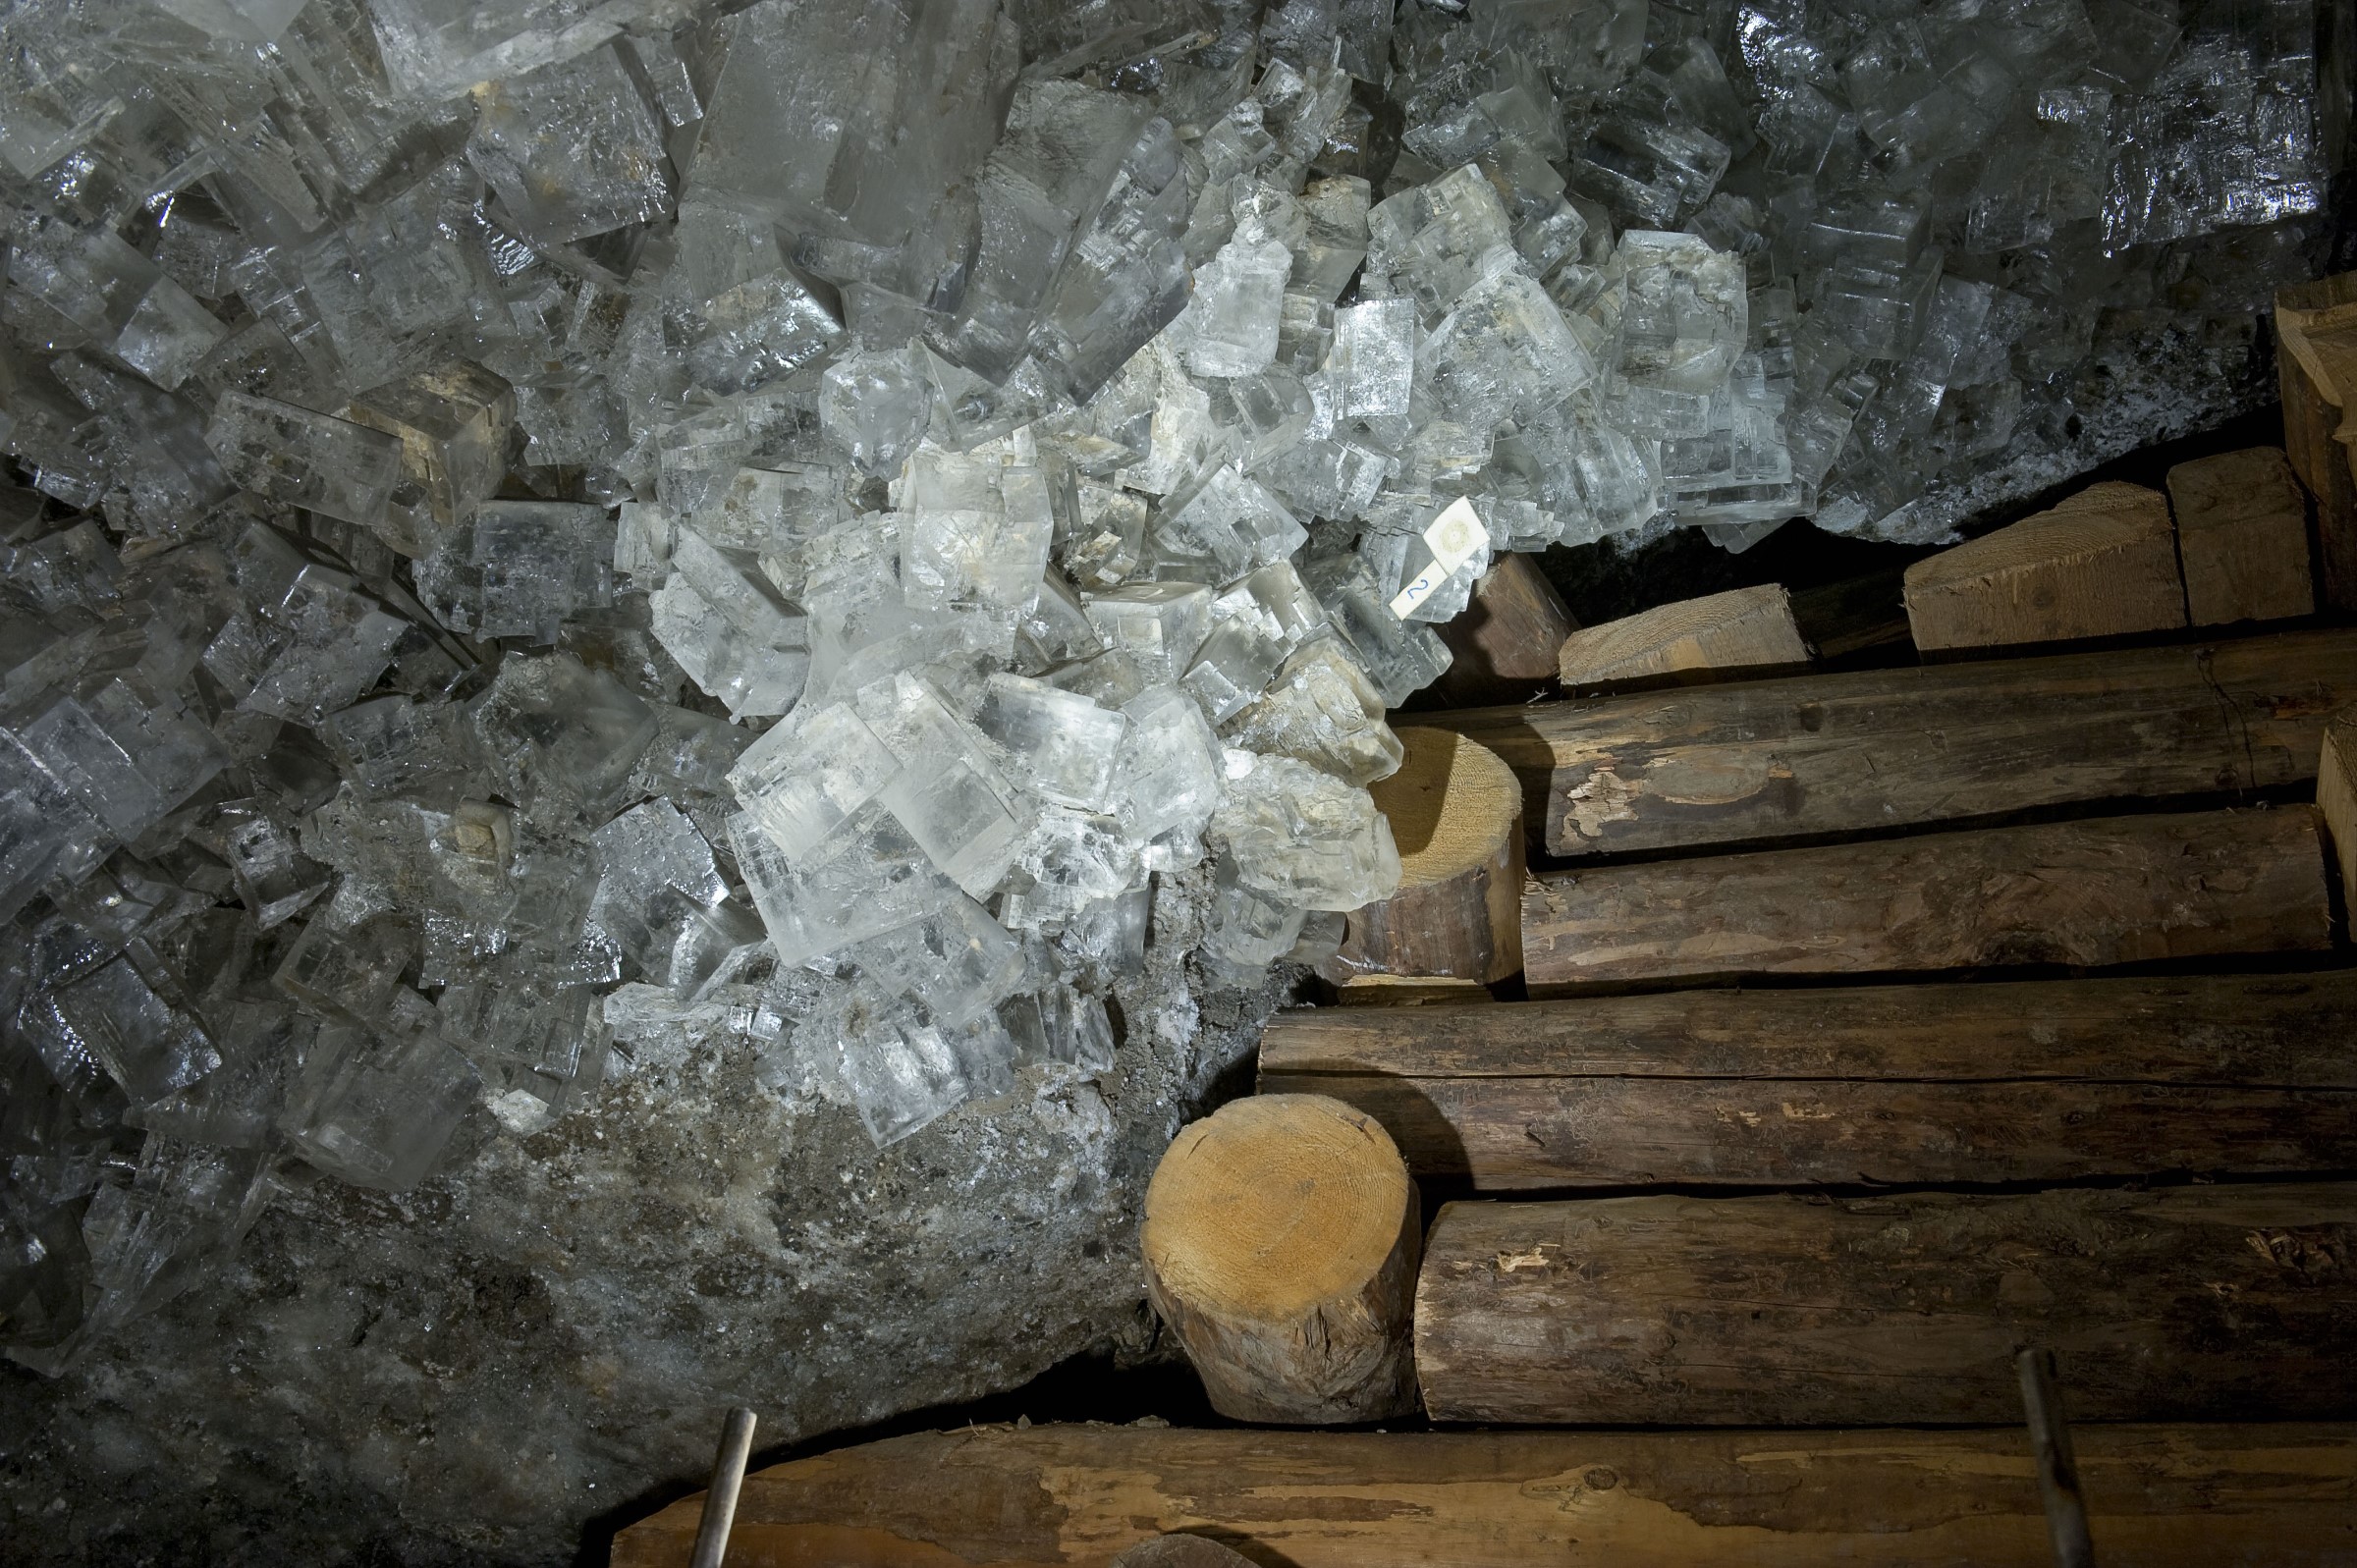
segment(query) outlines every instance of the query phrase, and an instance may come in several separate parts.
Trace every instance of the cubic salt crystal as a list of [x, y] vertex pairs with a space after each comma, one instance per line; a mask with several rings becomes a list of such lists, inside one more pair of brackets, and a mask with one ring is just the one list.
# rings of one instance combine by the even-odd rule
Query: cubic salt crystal
[[466, 154], [526, 235], [547, 243], [567, 243], [655, 217], [669, 210], [672, 195], [660, 123], [618, 47], [604, 47], [560, 63], [482, 83], [473, 89], [475, 116]]
[[1167, 680], [1174, 678], [1187, 667], [1209, 630], [1212, 592], [1201, 584], [1179, 581], [1131, 584], [1082, 598], [1088, 614], [1113, 649], [1128, 653], [1144, 669]]
[[996, 674], [987, 678], [975, 727], [1001, 748], [1024, 785], [1044, 800], [1079, 810], [1099, 812], [1111, 809], [1113, 774], [1128, 729], [1126, 718], [1086, 698], [1015, 675]]
[[1307, 540], [1306, 532], [1277, 496], [1225, 462], [1163, 501], [1148, 533], [1158, 553], [1174, 565], [1201, 564], [1221, 581], [1231, 581], [1259, 566], [1288, 557]]
[[446, 627], [475, 636], [515, 638], [542, 645], [555, 643], [566, 621], [611, 604], [613, 593], [607, 521], [601, 509], [574, 504], [539, 502], [486, 502], [432, 555], [417, 564], [415, 572], [420, 596]]
[[1306, 909], [1349, 910], [1388, 896], [1398, 888], [1400, 867], [1389, 825], [1366, 792], [1289, 757], [1253, 758], [1240, 777], [1232, 776], [1207, 832], [1235, 860], [1239, 882], [1258, 892]]
[[1129, 742], [1120, 755], [1115, 780], [1120, 818], [1132, 839], [1147, 840], [1199, 832], [1218, 802], [1223, 779], [1222, 747], [1197, 703], [1174, 685], [1153, 685], [1125, 702], [1121, 710], [1129, 723]]
[[711, 545], [691, 529], [682, 529], [673, 550], [673, 570], [651, 599], [653, 634], [699, 687], [723, 703], [733, 718], [783, 715], [799, 699], [810, 669], [810, 637], [807, 619], [789, 610], [765, 579]]
[[356, 395], [345, 411], [353, 422], [383, 432], [401, 442], [402, 480], [377, 530], [396, 551], [414, 558], [425, 554], [478, 503], [494, 494], [505, 471], [509, 433], [516, 420], [516, 392], [508, 382], [473, 361], [457, 360]]
[[1350, 784], [1365, 785], [1398, 771], [1404, 747], [1387, 724], [1381, 695], [1335, 638], [1322, 636], [1303, 645], [1280, 668], [1265, 693], [1221, 726], [1224, 739], [1261, 754], [1290, 757], [1316, 767]]
[[303, 507], [367, 527], [380, 521], [402, 472], [402, 445], [387, 434], [331, 415], [233, 390], [222, 394], [215, 406], [205, 439], [234, 482], [287, 505]]
[[861, 694], [862, 713], [904, 765], [879, 790], [878, 797], [944, 873], [973, 897], [984, 896], [1003, 877], [1028, 825], [1028, 813], [1011, 783], [990, 759], [985, 744], [947, 704], [938, 688], [921, 677], [902, 673], [889, 684]]
[[372, 0], [369, 12], [387, 72], [400, 91], [428, 98], [445, 97], [482, 81], [510, 77], [582, 54], [635, 22], [652, 19], [672, 9], [669, 0]]

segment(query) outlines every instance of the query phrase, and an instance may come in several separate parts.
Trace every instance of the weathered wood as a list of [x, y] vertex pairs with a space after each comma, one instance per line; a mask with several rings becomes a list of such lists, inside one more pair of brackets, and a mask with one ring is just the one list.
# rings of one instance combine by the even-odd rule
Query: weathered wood
[[1140, 1239], [1149, 1296], [1195, 1365], [1214, 1409], [1234, 1419], [1294, 1424], [1346, 1424], [1399, 1415], [1415, 1408], [1407, 1312], [1419, 1252], [1421, 1213], [1416, 1188], [1389, 1136], [1366, 1115], [1328, 1098], [1292, 1094], [1242, 1099], [1180, 1130], [1148, 1184]]
[[1748, 844], [1979, 818], [2055, 805], [2299, 785], [2314, 778], [2325, 717], [2357, 699], [2357, 630], [2335, 628], [2222, 640], [2203, 646], [2138, 649], [1836, 674], [1622, 697], [1427, 716], [1419, 722], [1456, 729], [1500, 754], [1523, 782], [1527, 813], [1554, 853], [1571, 857], [1684, 846]]
[[2181, 1187], [2158, 1191], [2069, 1190], [2001, 1197], [1934, 1192], [1863, 1199], [1645, 1197], [1548, 1203], [1466, 1202], [1444, 1206], [1430, 1232], [1416, 1306], [1416, 1354], [1428, 1411], [1436, 1421], [1707, 1425], [1994, 1422], [2020, 1419], [2012, 1355], [2022, 1343], [2053, 1348], [2074, 1419], [2329, 1418], [2357, 1408], [2357, 1183]]
[[1585, 870], [1542, 878], [1525, 892], [1523, 931], [1526, 980], [1532, 988], [1779, 974], [1915, 972], [2028, 964], [2099, 966], [2205, 955], [2314, 950], [2330, 945], [2330, 908], [2316, 810], [2298, 805], [2271, 811], [2230, 811], [2096, 819]]
[[2196, 626], [2306, 616], [2315, 610], [2305, 496], [2279, 448], [2254, 448], [2189, 461], [2170, 468], [2165, 480], [2174, 514], [2189, 617]]
[[1475, 583], [1467, 609], [1436, 629], [1453, 654], [1453, 664], [1428, 690], [1437, 701], [1448, 706], [1471, 706], [1521, 701], [1552, 687], [1557, 674], [1559, 649], [1578, 623], [1540, 569], [1533, 555], [1503, 553]]
[[2171, 1171], [2276, 1175], [2357, 1167], [2357, 970], [2307, 975], [2209, 976], [1864, 987], [1799, 991], [1697, 991], [1422, 1011], [1414, 1016], [1320, 1008], [1282, 1013], [1268, 1024], [1260, 1048], [1261, 1092], [1327, 1094], [1381, 1121], [1417, 1177], [1467, 1180], [1479, 1191], [1591, 1187], [2043, 1181]]
[[1768, 584], [1663, 605], [1628, 617], [1574, 631], [1561, 644], [1559, 675], [1565, 687], [1592, 688], [1698, 680], [1734, 673], [1771, 673], [1807, 665], [1810, 656], [1794, 622], [1789, 598], [1781, 585]]
[[2357, 894], [2357, 709], [2346, 709], [2333, 716], [2324, 731], [2317, 793], [2320, 816], [2338, 870], [2344, 909]]
[[1486, 986], [1478, 982], [1449, 977], [1367, 974], [1346, 977], [1335, 985], [1336, 1000], [1342, 1006], [1419, 1006], [1488, 1002], [1496, 1000]]
[[2357, 610], [2357, 473], [2351, 467], [2357, 457], [2338, 437], [2348, 421], [2340, 389], [2330, 383], [2330, 370], [2316, 352], [2311, 337], [2340, 332], [2357, 321], [2357, 274], [2343, 274], [2277, 291], [2278, 374], [2287, 459], [2315, 501], [2322, 597], [2329, 608], [2343, 611]]
[[2185, 609], [2167, 502], [2158, 490], [2108, 481], [2088, 488], [2048, 511], [1916, 563], [1905, 572], [1905, 598], [1915, 644], [1925, 650], [2045, 643], [2184, 626]]
[[[780, 1465], [746, 1478], [732, 1561], [749, 1565], [863, 1564], [870, 1568], [1102, 1568], [1127, 1546], [1163, 1531], [1194, 1530], [1241, 1547], [1258, 1561], [1306, 1568], [1524, 1568], [1537, 1562], [1576, 1568], [2052, 1568], [2027, 1434], [2014, 1420], [1991, 1431], [1344, 1433], [1090, 1426], [976, 1427], [901, 1436]], [[2357, 1433], [2333, 1424], [2233, 1426], [2081, 1426], [2073, 1435], [2095, 1537], [2113, 1562], [2148, 1568], [2345, 1568], [2357, 1529]], [[613, 1568], [682, 1568], [697, 1501], [688, 1497], [619, 1533]]]
[[1504, 979], [1521, 970], [1520, 902], [1525, 876], [1521, 790], [1513, 773], [1488, 748], [1449, 730], [1404, 726], [1398, 731], [1404, 755], [1398, 771], [1369, 786], [1376, 805], [1386, 816], [1400, 857], [1401, 879], [1394, 895], [1348, 913], [1343, 942], [1320, 971], [1333, 981], [1364, 973], [1445, 977], [1487, 983]]

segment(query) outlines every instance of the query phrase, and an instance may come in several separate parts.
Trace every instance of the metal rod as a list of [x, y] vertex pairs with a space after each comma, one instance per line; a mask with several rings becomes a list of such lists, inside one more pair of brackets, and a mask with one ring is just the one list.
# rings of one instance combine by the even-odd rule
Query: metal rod
[[2054, 1354], [2050, 1349], [2024, 1348], [2017, 1353], [2017, 1369], [2048, 1524], [2054, 1559], [2058, 1568], [2093, 1568], [2094, 1555], [2072, 1444], [2056, 1388]]
[[751, 1410], [740, 1407], [731, 1409], [726, 1416], [713, 1472], [690, 1559], [690, 1568], [721, 1568], [732, 1530], [741, 1485], [751, 1449], [756, 1418]]

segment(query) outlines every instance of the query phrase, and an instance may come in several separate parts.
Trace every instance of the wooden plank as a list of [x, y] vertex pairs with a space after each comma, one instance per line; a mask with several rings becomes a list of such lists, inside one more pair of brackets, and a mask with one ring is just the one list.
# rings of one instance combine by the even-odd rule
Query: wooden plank
[[2316, 810], [2295, 805], [2272, 811], [2230, 811], [2096, 819], [1576, 871], [1539, 879], [1524, 895], [1525, 977], [1531, 988], [1769, 975], [1920, 972], [2028, 964], [2091, 967], [2205, 955], [2314, 950], [2330, 946], [2330, 902]]
[[1444, 1206], [1429, 1234], [1416, 1306], [1416, 1359], [1430, 1416], [1454, 1422], [1732, 1425], [1995, 1422], [2020, 1418], [2013, 1351], [2027, 1343], [2056, 1352], [2064, 1400], [2076, 1421], [2336, 1417], [2357, 1407], [2357, 1184], [2182, 1186], [2159, 1191], [2061, 1190], [2019, 1196], [1921, 1193], [1866, 1199], [1649, 1197], [1544, 1203], [1466, 1202]]
[[[1876, 1568], [2050, 1568], [2046, 1530], [2026, 1433], [2014, 1423], [1984, 1431], [1352, 1433], [1087, 1426], [977, 1427], [896, 1437], [776, 1466], [746, 1478], [729, 1561], [751, 1568], [835, 1564], [887, 1568], [1100, 1568], [1132, 1543], [1164, 1531], [1200, 1531], [1261, 1561], [1304, 1568], [1521, 1568], [1540, 1562], [1577, 1568], [1818, 1568], [1833, 1562]], [[2079, 1427], [2073, 1434], [2095, 1541], [2117, 1561], [2157, 1568], [2310, 1568], [2348, 1563], [2357, 1543], [2357, 1438], [2339, 1425]], [[687, 1497], [618, 1534], [613, 1568], [684, 1568], [701, 1498]]]
[[1442, 705], [1468, 706], [1521, 701], [1554, 686], [1561, 645], [1578, 624], [1531, 555], [1511, 552], [1500, 555], [1474, 586], [1466, 611], [1434, 628], [1453, 652], [1452, 665], [1428, 690]]
[[1523, 782], [1527, 812], [1552, 852], [1568, 857], [1689, 846], [1760, 843], [1976, 818], [2065, 804], [2295, 785], [2314, 779], [2324, 719], [2357, 698], [2357, 630], [2335, 627], [2201, 644], [1824, 675], [1633, 696], [1419, 716], [1419, 722], [1457, 729], [1500, 754]]
[[2166, 499], [2159, 491], [2110, 481], [2090, 488], [2042, 513], [1914, 564], [1905, 572], [1905, 599], [1915, 644], [1925, 650], [2045, 643], [2171, 628], [2185, 625], [2185, 609]]
[[1346, 977], [1335, 985], [1337, 1002], [1343, 1006], [1402, 1006], [1421, 1007], [1436, 1004], [1487, 1003], [1496, 1000], [1483, 983], [1451, 977], [1369, 974]]
[[2175, 518], [2190, 622], [2197, 625], [2303, 617], [2315, 611], [2305, 497], [2280, 449], [2257, 447], [2195, 460], [2169, 468], [2166, 483]]
[[2045, 1181], [2167, 1171], [2273, 1175], [2357, 1167], [2357, 1054], [2347, 1048], [2357, 1012], [2357, 970], [2309, 975], [2176, 977], [1842, 988], [1829, 991], [1702, 991], [1392, 1014], [1306, 1008], [1271, 1019], [1260, 1047], [1260, 1092], [1327, 1095], [1353, 1105], [1383, 1123], [1417, 1177], [1468, 1180], [1481, 1191], [1651, 1185]]
[[1789, 599], [1781, 585], [1768, 584], [1664, 605], [1628, 617], [1574, 631], [1561, 644], [1559, 676], [1566, 687], [1591, 688], [1700, 679], [1732, 673], [1771, 673], [1807, 665], [1810, 656], [1795, 624]]
[[2330, 384], [2330, 367], [2319, 362], [2310, 338], [2357, 325], [2357, 273], [2344, 274], [2277, 291], [2275, 315], [2279, 344], [2277, 362], [2287, 459], [2315, 501], [2321, 595], [2329, 609], [2357, 611], [2357, 473], [2352, 473], [2352, 452], [2336, 438], [2346, 422], [2339, 390]]

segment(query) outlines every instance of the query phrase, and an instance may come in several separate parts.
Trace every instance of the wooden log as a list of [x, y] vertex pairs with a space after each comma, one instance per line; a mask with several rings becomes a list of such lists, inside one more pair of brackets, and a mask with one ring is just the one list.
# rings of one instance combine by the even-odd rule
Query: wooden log
[[1497, 1000], [1481, 982], [1448, 977], [1367, 974], [1347, 977], [1335, 984], [1336, 1001], [1342, 1006], [1418, 1006], [1490, 1002]]
[[2278, 373], [2287, 459], [2316, 503], [2317, 538], [2322, 596], [2327, 607], [2339, 611], [2357, 610], [2357, 472], [2351, 468], [2357, 457], [2338, 437], [2348, 422], [2343, 389], [2334, 383], [2333, 372], [2315, 348], [2315, 339], [2342, 332], [2357, 322], [2357, 272], [2279, 290], [2275, 298]]
[[1442, 705], [1461, 707], [1522, 701], [1552, 687], [1557, 673], [1559, 648], [1578, 624], [1531, 554], [1503, 553], [1476, 582], [1466, 611], [1435, 628], [1453, 654], [1451, 666], [1427, 691]]
[[1318, 1096], [1262, 1096], [1237, 1101], [1181, 1130], [1154, 1173], [1145, 1200], [1141, 1241], [1149, 1296], [1193, 1362], [1215, 1410], [1241, 1421], [1342, 1425], [1412, 1412], [1415, 1397], [1407, 1317], [1420, 1244], [1421, 1212], [1416, 1189], [1388, 1135], [1364, 1113]]
[[1915, 644], [1925, 650], [2045, 643], [2184, 626], [2185, 609], [2167, 502], [2160, 492], [2139, 486], [2103, 482], [2047, 511], [1916, 563], [1906, 570], [1904, 595]]
[[1709, 1425], [1998, 1422], [2021, 1417], [2012, 1356], [2023, 1343], [2053, 1348], [2074, 1420], [2339, 1418], [2357, 1406], [2357, 1183], [2187, 1186], [2154, 1191], [2065, 1189], [2016, 1197], [1928, 1193], [1862, 1199], [1660, 1197], [1444, 1205], [1431, 1230], [1416, 1304], [1416, 1358], [1431, 1418], [1453, 1422]]
[[2316, 798], [2324, 830], [2339, 874], [2344, 913], [2351, 898], [2357, 896], [2357, 707], [2337, 712], [2325, 728]]
[[1768, 584], [1663, 605], [1629, 617], [1573, 631], [1561, 646], [1559, 675], [1565, 687], [1594, 689], [1706, 680], [1727, 674], [1768, 674], [1806, 666], [1810, 655], [1794, 622], [1789, 599], [1781, 585]]
[[2315, 612], [2305, 497], [2280, 449], [2255, 447], [2172, 466], [2165, 480], [2175, 517], [2189, 618], [2196, 626], [2305, 616]]
[[1500, 981], [1521, 970], [1520, 902], [1525, 878], [1521, 789], [1511, 770], [1487, 748], [1448, 730], [1405, 726], [1397, 732], [1404, 750], [1400, 769], [1369, 789], [1390, 825], [1402, 867], [1398, 890], [1393, 896], [1348, 913], [1343, 942], [1321, 971], [1335, 982], [1356, 974], [1449, 977], [1482, 983]]
[[2357, 699], [2357, 630], [2333, 628], [2226, 640], [2201, 646], [2135, 649], [1826, 675], [1680, 691], [1671, 696], [1623, 697], [1429, 716], [1421, 722], [1454, 728], [1499, 753], [1522, 780], [1529, 818], [1544, 822], [1545, 847], [1565, 858], [1689, 846], [1754, 844], [1973, 819], [2068, 804], [2293, 786], [2314, 779], [2326, 716]]
[[[778, 1465], [746, 1478], [730, 1560], [757, 1565], [862, 1564], [872, 1568], [1103, 1568], [1122, 1550], [1162, 1531], [1197, 1531], [1237, 1546], [1258, 1561], [1306, 1568], [1524, 1568], [1533, 1562], [1591, 1568], [2050, 1568], [2047, 1529], [2025, 1431], [2010, 1420], [1994, 1430], [1554, 1432], [1386, 1434], [1060, 1425], [971, 1427], [894, 1437]], [[2357, 1523], [2357, 1436], [2339, 1425], [2081, 1426], [2073, 1433], [2094, 1538], [2111, 1561], [2149, 1568], [2345, 1568]], [[622, 1530], [613, 1543], [612, 1568], [684, 1568], [699, 1500], [690, 1496]]]
[[1267, 1025], [1259, 1052], [1261, 1092], [1327, 1094], [1381, 1121], [1417, 1177], [1470, 1182], [1480, 1192], [1591, 1187], [2051, 1181], [2169, 1171], [2277, 1175], [2357, 1167], [2357, 1056], [2347, 1046], [2357, 1007], [2357, 970], [2306, 975], [2204, 976], [1750, 991], [1711, 990], [1388, 1014], [1318, 1007], [1280, 1014]]
[[1542, 878], [1524, 895], [1525, 977], [1531, 988], [1782, 975], [1936, 971], [2042, 963], [2091, 967], [2208, 955], [2314, 950], [2330, 946], [2330, 907], [2316, 809], [2300, 805], [2266, 811], [2229, 811], [2096, 819], [1585, 870]]

